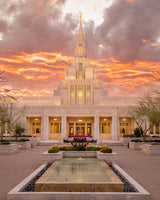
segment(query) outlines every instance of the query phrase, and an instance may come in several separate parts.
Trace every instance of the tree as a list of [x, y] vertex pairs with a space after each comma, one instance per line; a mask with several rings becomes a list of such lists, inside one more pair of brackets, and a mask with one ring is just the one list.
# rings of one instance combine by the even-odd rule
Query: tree
[[25, 132], [25, 128], [24, 127], [21, 123], [17, 123], [16, 125], [15, 123], [14, 130], [14, 131], [16, 139], [17, 141], [17, 137], [21, 135], [21, 134]]
[[150, 130], [151, 126], [151, 124], [150, 123], [148, 127], [147, 124], [148, 121], [152, 123], [152, 125], [159, 124], [160, 122], [160, 93], [159, 91], [155, 91], [151, 94], [147, 94], [143, 97], [138, 99], [137, 101], [137, 105], [135, 106], [130, 107], [129, 112], [130, 116], [134, 119], [140, 131], [144, 141], [145, 141], [147, 132]]
[[[1, 140], [3, 140], [3, 135], [5, 131], [5, 129], [4, 127], [6, 123], [9, 125], [10, 133], [10, 137], [13, 130], [13, 127], [18, 123], [20, 123], [22, 115], [24, 115], [25, 111], [25, 107], [21, 107], [17, 106], [18, 98], [12, 95], [13, 90], [18, 90], [16, 89], [5, 89], [4, 86], [6, 86], [8, 82], [3, 76], [4, 72], [2, 70], [0, 73], [0, 130]], [[10, 139], [11, 141], [11, 136]]]
[[8, 123], [10, 120], [9, 114], [8, 109], [9, 111], [8, 106], [9, 105], [2, 103], [0, 103], [0, 127], [1, 141], [1, 143], [3, 139], [3, 135], [5, 131], [5, 123]]

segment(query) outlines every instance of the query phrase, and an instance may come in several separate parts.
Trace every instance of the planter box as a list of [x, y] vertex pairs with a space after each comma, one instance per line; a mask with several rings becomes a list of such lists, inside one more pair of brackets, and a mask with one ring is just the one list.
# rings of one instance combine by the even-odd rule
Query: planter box
[[45, 164], [52, 163], [53, 163], [54, 160], [57, 160], [62, 159], [63, 155], [63, 151], [61, 151], [57, 153], [48, 153], [48, 151], [47, 151], [43, 153], [42, 154], [42, 163], [47, 163]]
[[97, 159], [101, 160], [105, 160], [108, 164], [116, 164], [118, 161], [118, 154], [114, 152], [110, 153], [104, 153], [97, 151]]
[[142, 147], [142, 152], [149, 155], [160, 155], [160, 145], [155, 145], [147, 144], [143, 144]]
[[19, 148], [18, 149], [18, 144], [10, 144], [8, 145], [0, 145], [0, 154], [3, 155], [1, 154], [7, 155], [14, 154], [18, 152]]
[[127, 144], [129, 143], [133, 140], [137, 139], [141, 139], [142, 138], [132, 137], [123, 137], [122, 139], [124, 147], [125, 146], [129, 145]]
[[39, 139], [38, 137], [32, 137], [28, 139], [30, 140], [28, 141], [31, 141], [31, 146], [33, 147], [38, 145]]
[[97, 151], [61, 151], [57, 153], [48, 153], [48, 151], [47, 151], [42, 154], [42, 163], [52, 163], [54, 160], [61, 159], [64, 157], [94, 157], [101, 160], [105, 160], [108, 164], [112, 164], [117, 163], [118, 159], [118, 154], [114, 152], [110, 153], [104, 153]]
[[142, 149], [142, 145], [145, 143], [142, 142], [130, 142], [129, 144], [129, 148], [135, 150], [141, 150]]
[[31, 147], [31, 141], [26, 141], [24, 142], [18, 142], [16, 143], [18, 146], [20, 150], [24, 150], [32, 148]]

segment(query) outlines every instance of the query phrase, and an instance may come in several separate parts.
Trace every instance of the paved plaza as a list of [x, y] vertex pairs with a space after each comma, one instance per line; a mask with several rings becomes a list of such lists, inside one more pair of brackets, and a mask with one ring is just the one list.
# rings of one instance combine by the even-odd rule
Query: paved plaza
[[[150, 156], [142, 154], [140, 151], [135, 151], [131, 150], [126, 147], [122, 146], [113, 147], [114, 151], [119, 154], [119, 166], [123, 169], [130, 175], [149, 192], [151, 193], [152, 200], [160, 200], [160, 156]], [[0, 200], [6, 200], [6, 196], [9, 191], [26, 177], [37, 168], [41, 165], [41, 153], [45, 151], [50, 147], [47, 146], [38, 146], [28, 150], [22, 150], [18, 153], [13, 155], [0, 155]]]

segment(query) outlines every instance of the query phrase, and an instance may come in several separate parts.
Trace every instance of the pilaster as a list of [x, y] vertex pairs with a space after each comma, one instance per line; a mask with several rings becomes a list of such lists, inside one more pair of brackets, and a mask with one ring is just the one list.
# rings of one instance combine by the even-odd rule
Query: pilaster
[[61, 135], [61, 139], [63, 142], [63, 140], [66, 136], [66, 115], [63, 115], [62, 118], [62, 124]]
[[94, 120], [94, 139], [98, 140], [97, 141], [98, 143], [99, 139], [99, 115], [95, 115]]
[[112, 108], [112, 140], [117, 141], [121, 140], [120, 139], [119, 124], [119, 119], [117, 111], [117, 107], [113, 107], [115, 108]]
[[48, 110], [44, 110], [44, 114], [42, 120], [42, 125], [41, 138], [44, 140], [48, 140], [49, 138], [49, 121]]

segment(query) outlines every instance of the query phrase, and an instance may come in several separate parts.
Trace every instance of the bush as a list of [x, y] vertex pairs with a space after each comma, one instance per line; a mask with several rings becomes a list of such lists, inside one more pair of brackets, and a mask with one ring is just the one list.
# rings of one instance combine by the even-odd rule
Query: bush
[[137, 137], [133, 134], [129, 134], [131, 135], [127, 134], [123, 134], [123, 137]]
[[100, 152], [107, 153], [112, 153], [112, 151], [111, 147], [109, 147], [106, 145], [105, 145], [101, 147]]
[[143, 129], [142, 128], [138, 128], [138, 127], [134, 129], [134, 134], [136, 137], [140, 137], [143, 136]]
[[29, 141], [29, 140], [25, 138], [22, 138], [17, 141], [19, 142], [24, 142]]
[[0, 143], [3, 145], [9, 145], [11, 143], [7, 140], [4, 140]]
[[71, 145], [63, 145], [57, 146], [59, 145], [53, 145], [53, 147], [52, 145], [48, 151], [48, 153], [56, 153], [60, 151], [100, 151], [104, 153], [111, 153], [112, 151], [113, 150], [109, 147], [105, 145], [103, 146], [89, 146], [85, 147], [80, 145], [75, 147]]
[[59, 147], [57, 145], [53, 145], [53, 147], [52, 145], [48, 151], [48, 153], [56, 153], [60, 151]]
[[88, 146], [84, 149], [87, 151], [100, 151], [101, 147], [99, 146]]
[[140, 139], [134, 139], [136, 140], [132, 140], [132, 142], [144, 142]]

